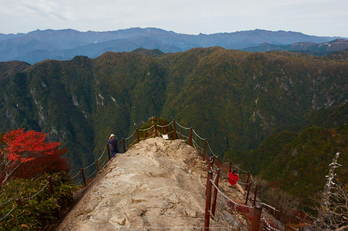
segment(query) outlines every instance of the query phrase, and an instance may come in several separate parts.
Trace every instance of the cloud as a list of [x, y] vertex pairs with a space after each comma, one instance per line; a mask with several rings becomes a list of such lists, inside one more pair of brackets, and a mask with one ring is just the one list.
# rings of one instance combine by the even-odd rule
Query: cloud
[[[348, 6], [348, 0], [263, 0], [246, 0], [242, 1], [230, 0], [151, 0], [101, 0], [97, 1], [87, 0], [0, 0], [0, 20], [10, 23], [0, 24], [0, 33], [17, 32], [26, 32], [36, 29], [58, 29], [71, 28], [83, 31], [92, 30], [98, 31], [124, 29], [131, 27], [157, 27], [167, 30], [172, 30], [176, 32], [194, 34], [203, 33], [232, 32], [238, 30], [262, 29], [277, 30], [290, 30], [304, 32], [313, 31], [313, 34], [325, 35], [325, 30], [337, 34], [348, 36], [348, 28], [344, 30], [348, 17], [346, 10]], [[317, 21], [323, 23], [330, 22], [332, 28], [323, 28], [319, 30]]]

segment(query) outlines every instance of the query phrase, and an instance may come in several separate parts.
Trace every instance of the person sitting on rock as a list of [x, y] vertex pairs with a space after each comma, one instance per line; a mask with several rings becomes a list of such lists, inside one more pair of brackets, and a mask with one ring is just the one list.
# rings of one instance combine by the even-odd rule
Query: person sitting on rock
[[113, 134], [111, 134], [107, 142], [108, 142], [111, 154], [111, 158], [114, 157], [115, 154], [118, 153], [118, 149], [117, 145], [118, 139], [114, 137], [116, 136]]
[[234, 170], [234, 171], [229, 173], [229, 177], [228, 181], [232, 186], [236, 186], [238, 190], [242, 193], [242, 195], [246, 196], [246, 193], [238, 183], [239, 176], [239, 172], [238, 170]]

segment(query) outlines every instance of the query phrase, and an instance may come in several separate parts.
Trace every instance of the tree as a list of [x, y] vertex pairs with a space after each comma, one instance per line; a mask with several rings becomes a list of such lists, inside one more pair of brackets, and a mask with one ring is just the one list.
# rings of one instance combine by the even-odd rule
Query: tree
[[314, 223], [315, 227], [319, 230], [335, 230], [339, 231], [348, 229], [348, 186], [343, 184], [339, 182], [335, 183], [333, 181], [336, 174], [334, 173], [335, 169], [341, 166], [337, 161], [340, 153], [338, 152], [330, 165], [330, 169], [327, 182], [323, 192], [318, 194], [317, 198], [315, 198], [315, 201], [321, 201], [313, 208], [318, 212], [318, 216]]
[[31, 130], [24, 132], [24, 129], [18, 129], [6, 133], [3, 135], [0, 134], [0, 181], [3, 186], [9, 179], [14, 177], [21, 178], [30, 178], [42, 172], [50, 172], [69, 171], [70, 168], [67, 162], [67, 158], [63, 158], [63, 154], [67, 152], [67, 148], [59, 149], [60, 143], [56, 142], [52, 143], [45, 140], [47, 135], [42, 132], [37, 132]]
[[317, 194], [314, 199], [317, 204], [313, 207], [318, 213], [319, 215], [314, 224], [314, 227], [318, 230], [331, 230], [342, 231], [348, 229], [348, 185], [345, 185], [339, 182], [337, 182], [331, 192], [328, 198], [330, 201], [329, 207], [322, 207], [320, 202], [326, 195], [322, 192]]

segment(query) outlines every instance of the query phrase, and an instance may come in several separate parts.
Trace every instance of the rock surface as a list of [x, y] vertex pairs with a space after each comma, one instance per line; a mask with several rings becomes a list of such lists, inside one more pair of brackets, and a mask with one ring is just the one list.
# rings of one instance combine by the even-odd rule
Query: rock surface
[[[157, 137], [142, 141], [132, 146], [126, 153], [117, 155], [108, 162], [98, 174], [94, 181], [88, 187], [84, 195], [55, 230], [87, 231], [98, 230], [201, 230], [204, 226], [205, 200], [207, 164], [193, 147], [189, 146], [183, 140], [167, 140]], [[240, 223], [224, 211], [225, 220], [230, 220], [229, 225], [240, 227]], [[224, 206], [221, 199], [218, 206]]]
[[102, 178], [94, 181], [84, 196], [67, 217], [69, 220], [62, 223], [57, 230], [112, 230], [125, 228], [152, 229], [172, 229], [176, 226], [189, 229], [194, 227], [201, 228], [204, 223], [205, 201], [205, 167], [206, 163], [201, 160], [195, 149], [180, 140], [171, 141], [160, 138], [151, 138], [132, 146], [125, 154], [120, 154], [113, 158], [103, 169]]

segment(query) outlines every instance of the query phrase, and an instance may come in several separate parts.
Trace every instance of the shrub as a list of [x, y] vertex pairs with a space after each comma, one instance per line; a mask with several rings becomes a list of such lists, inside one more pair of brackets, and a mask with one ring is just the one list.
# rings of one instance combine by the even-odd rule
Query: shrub
[[[36, 230], [41, 228], [45, 229], [52, 221], [58, 217], [62, 210], [62, 209], [71, 204], [72, 200], [73, 191], [78, 188], [74, 185], [70, 177], [63, 173], [55, 173], [51, 175], [53, 185], [54, 189], [54, 193], [51, 195], [47, 178], [49, 174], [45, 173], [34, 178], [26, 179], [18, 178], [10, 180], [4, 185], [2, 187], [2, 192], [0, 196], [0, 206], [1, 210], [0, 215], [0, 230]], [[18, 205], [16, 202], [16, 198], [21, 198], [22, 205]]]

